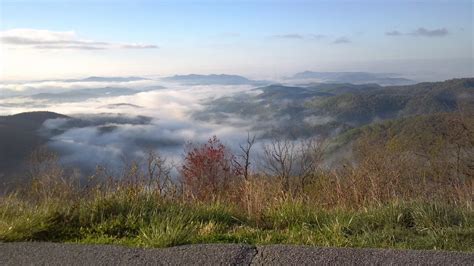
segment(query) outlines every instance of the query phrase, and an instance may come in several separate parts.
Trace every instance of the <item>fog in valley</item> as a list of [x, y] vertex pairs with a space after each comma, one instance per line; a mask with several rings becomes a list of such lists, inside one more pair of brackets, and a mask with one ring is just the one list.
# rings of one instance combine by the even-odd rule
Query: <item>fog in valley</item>
[[[167, 158], [169, 162], [179, 164], [182, 159], [185, 145], [191, 142], [195, 144], [204, 143], [213, 136], [217, 136], [224, 144], [235, 152], [239, 152], [239, 147], [250, 136], [256, 136], [256, 145], [252, 148], [256, 158], [260, 156], [264, 144], [280, 137], [295, 143], [307, 139], [335, 139], [342, 132], [371, 123], [418, 113], [432, 113], [428, 107], [417, 111], [417, 93], [423, 95], [423, 89], [405, 87], [418, 82], [393, 73], [342, 72], [314, 72], [306, 71], [278, 80], [252, 80], [238, 75], [178, 75], [167, 77], [92, 77], [80, 79], [49, 80], [22, 82], [5, 82], [0, 85], [0, 115], [11, 115], [26, 112], [47, 111], [65, 115], [45, 120], [35, 132], [46, 140], [45, 146], [59, 155], [63, 164], [68, 167], [80, 169], [83, 173], [91, 174], [99, 165], [115, 171], [134, 160], [143, 161], [150, 151], [154, 151]], [[442, 92], [434, 98], [441, 103], [441, 109], [449, 111], [453, 108], [446, 105], [452, 97], [472, 99], [471, 90], [457, 92], [454, 97]], [[327, 165], [350, 152], [346, 141], [331, 150], [326, 157]]]

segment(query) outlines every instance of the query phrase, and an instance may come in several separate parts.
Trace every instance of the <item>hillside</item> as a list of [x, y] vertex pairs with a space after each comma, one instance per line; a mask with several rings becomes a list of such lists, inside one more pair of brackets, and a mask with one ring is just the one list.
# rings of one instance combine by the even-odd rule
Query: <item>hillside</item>
[[466, 108], [470, 106], [474, 103], [474, 79], [471, 78], [467, 79], [455, 79], [442, 82], [428, 83], [420, 83], [415, 85], [391, 87], [385, 87], [374, 90], [364, 90], [354, 91], [326, 98], [319, 98], [314, 100], [308, 105], [321, 115], [326, 115], [334, 117], [338, 120], [350, 123], [359, 124], [366, 124], [376, 119], [388, 119], [407, 116], [443, 112], [451, 112], [461, 108]]
[[297, 73], [288, 79], [293, 80], [318, 80], [319, 82], [332, 83], [346, 83], [361, 84], [374, 83], [382, 85], [404, 85], [413, 84], [414, 81], [399, 76], [399, 75], [391, 73], [380, 73], [358, 72], [321, 72], [305, 71]]
[[46, 137], [41, 135], [38, 131], [44, 122], [49, 119], [62, 118], [69, 118], [66, 116], [51, 112], [30, 112], [7, 116], [0, 116], [0, 181], [4, 182], [2, 176], [6, 175], [12, 171], [21, 168], [21, 164], [31, 151], [42, 144], [46, 143], [47, 139]]
[[[304, 87], [273, 85], [207, 102], [207, 118], [226, 123], [235, 122], [237, 116], [248, 118], [243, 122], [263, 132], [250, 153], [250, 146], [240, 146], [241, 150], [231, 148], [215, 137], [206, 142], [189, 143], [184, 146], [183, 161], [167, 161], [168, 157], [152, 152], [136, 161], [101, 167], [83, 177], [53, 159], [32, 164], [33, 180], [17, 179], [21, 184], [3, 197], [0, 190], [0, 241], [46, 241], [125, 245], [142, 247], [163, 247], [196, 243], [243, 242], [254, 245], [281, 244], [348, 247], [437, 249], [473, 252], [473, 223], [474, 117], [469, 111], [472, 106], [472, 84], [470, 79], [403, 87], [380, 87], [376, 85], [327, 84]], [[2, 153], [9, 162], [0, 168], [18, 167], [29, 149], [47, 141], [38, 130], [48, 118], [68, 118], [48, 111], [0, 117], [3, 135]], [[49, 134], [58, 134], [71, 128], [92, 127], [98, 137], [120, 130], [119, 125], [149, 125], [151, 117], [103, 114], [65, 119], [50, 129]], [[325, 145], [300, 138], [324, 135], [335, 138], [332, 153], [354, 147], [350, 156], [331, 165], [326, 164], [324, 160], [329, 158]], [[269, 139], [276, 132], [291, 138]], [[97, 166], [92, 152], [82, 152], [78, 155], [90, 157]], [[130, 135], [134, 142], [140, 142], [140, 136]], [[250, 161], [256, 169], [244, 170]], [[143, 151], [151, 145], [148, 141], [143, 147]], [[130, 145], [122, 149], [130, 152]], [[97, 146], [109, 144], [96, 142]]]
[[464, 153], [474, 156], [474, 117], [464, 113], [434, 113], [436, 114], [421, 115], [406, 117], [378, 122], [352, 129], [340, 135], [334, 139], [335, 147], [343, 147], [353, 144], [357, 146], [359, 142], [363, 141], [371, 143], [375, 146], [381, 145], [388, 148], [395, 149], [399, 152], [404, 152], [408, 151], [420, 154], [441, 156], [444, 152], [446, 156], [451, 148], [462, 147]]
[[347, 130], [382, 120], [393, 119], [416, 115], [449, 112], [460, 110], [464, 112], [473, 113], [474, 99], [474, 78], [448, 80], [444, 82], [424, 83], [406, 86], [394, 86], [384, 87], [374, 84], [357, 85], [344, 83], [340, 84], [308, 84], [304, 86], [271, 85], [254, 89], [256, 94], [243, 93], [211, 100], [206, 103], [206, 108], [199, 112], [193, 114], [196, 119], [208, 121], [224, 121], [236, 116], [249, 121], [257, 121], [252, 124], [253, 130], [263, 131], [263, 137], [273, 134], [282, 134], [289, 137], [296, 138], [303, 136], [322, 135], [331, 136], [336, 135]]
[[[242, 123], [252, 131], [257, 133], [260, 140], [271, 138], [276, 135], [296, 139], [304, 137], [323, 136], [336, 139], [338, 145], [347, 146], [351, 140], [357, 138], [356, 134], [365, 126], [391, 120], [408, 122], [404, 118], [421, 116], [420, 120], [427, 115], [433, 115], [433, 119], [426, 125], [420, 121], [398, 126], [418, 131], [404, 138], [412, 138], [425, 132], [430, 125], [441, 126], [444, 120], [436, 120], [438, 114], [443, 117], [448, 113], [459, 112], [472, 115], [474, 103], [474, 78], [432, 83], [423, 83], [407, 86], [396, 86], [384, 87], [374, 84], [357, 85], [344, 83], [340, 84], [308, 84], [304, 86], [290, 86], [278, 84], [255, 88], [251, 91], [233, 94], [203, 102], [204, 108], [196, 112], [189, 114], [195, 119], [225, 125], [236, 123]], [[0, 172], [4, 174], [9, 172], [19, 164], [31, 150], [47, 142], [46, 136], [38, 134], [38, 130], [46, 119], [53, 118], [66, 118], [62, 115], [46, 112], [20, 114], [0, 118], [1, 137], [0, 146], [2, 150], [0, 166]], [[81, 116], [69, 119], [42, 133], [58, 135], [74, 128], [97, 128], [92, 133], [105, 138], [110, 133], [119, 133], [120, 125], [146, 125], [151, 123], [151, 117], [103, 114], [98, 114], [91, 116]], [[103, 95], [107, 95], [111, 88], [96, 91], [89, 89], [79, 90], [78, 98]], [[145, 149], [147, 145], [164, 145], [163, 143], [155, 144], [139, 136], [134, 136], [133, 144]], [[48, 99], [75, 96], [71, 93], [65, 94], [46, 95]], [[116, 93], [129, 93], [127, 88]]]

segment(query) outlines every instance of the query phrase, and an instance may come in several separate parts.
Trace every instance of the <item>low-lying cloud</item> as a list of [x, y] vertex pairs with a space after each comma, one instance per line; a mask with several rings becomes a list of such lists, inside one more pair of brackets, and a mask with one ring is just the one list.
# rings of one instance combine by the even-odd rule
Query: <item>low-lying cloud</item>
[[[204, 108], [204, 102], [216, 98], [250, 91], [255, 87], [251, 85], [182, 85], [175, 83], [167, 83], [160, 80], [149, 79], [126, 82], [82, 82], [54, 81], [2, 84], [1, 91], [17, 89], [18, 96], [0, 97], [0, 115], [4, 115], [32, 111], [52, 111], [70, 116], [72, 119], [62, 119], [47, 120], [41, 132], [50, 136], [49, 147], [58, 152], [64, 163], [69, 166], [80, 167], [84, 173], [90, 173], [99, 164], [114, 169], [123, 165], [124, 161], [143, 158], [148, 149], [156, 150], [171, 160], [176, 161], [181, 159], [184, 144], [188, 141], [197, 142], [204, 142], [214, 134], [230, 146], [243, 142], [249, 128], [248, 124], [229, 119], [232, 123], [225, 121], [199, 121], [193, 118], [192, 114]], [[31, 97], [39, 92], [54, 93], [59, 92], [78, 91], [85, 89], [102, 88], [106, 85], [115, 88], [132, 88], [138, 92], [132, 95], [114, 95], [87, 99], [83, 101], [67, 101], [55, 102]], [[159, 88], [154, 90], [146, 90], [150, 87]]]
[[32, 29], [13, 29], [0, 32], [0, 42], [8, 46], [21, 47], [27, 47], [35, 49], [60, 49], [83, 50], [93, 50], [116, 49], [155, 49], [159, 47], [152, 44], [130, 43], [116, 43], [83, 39], [78, 36], [74, 31], [56, 31]]

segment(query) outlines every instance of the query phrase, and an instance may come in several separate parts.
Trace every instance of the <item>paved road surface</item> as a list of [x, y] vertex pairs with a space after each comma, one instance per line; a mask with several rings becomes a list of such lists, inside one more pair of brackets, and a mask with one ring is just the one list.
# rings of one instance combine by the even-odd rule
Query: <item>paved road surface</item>
[[276, 245], [255, 247], [247, 245], [231, 244], [220, 244], [188, 245], [163, 249], [144, 249], [107, 245], [90, 245], [30, 242], [28, 243], [0, 243], [0, 265], [190, 265], [281, 265], [339, 265], [356, 264], [385, 265], [389, 264], [396, 265], [474, 265], [474, 253], [443, 252], [427, 251], [411, 251], [372, 249], [331, 248], [316, 248], [312, 247]]

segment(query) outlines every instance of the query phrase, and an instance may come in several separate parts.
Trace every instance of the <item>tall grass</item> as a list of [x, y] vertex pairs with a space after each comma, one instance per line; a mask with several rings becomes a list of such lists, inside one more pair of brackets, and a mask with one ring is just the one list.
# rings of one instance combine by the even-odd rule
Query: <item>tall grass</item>
[[[233, 243], [266, 244], [279, 243], [321, 246], [430, 249], [474, 251], [474, 213], [470, 204], [419, 198], [396, 200], [390, 198], [383, 202], [370, 197], [362, 201], [367, 205], [347, 204], [358, 193], [349, 193], [359, 187], [345, 188], [342, 184], [324, 187], [320, 182], [314, 188], [298, 196], [290, 196], [279, 191], [276, 183], [264, 178], [253, 177], [232, 190], [241, 196], [232, 195], [206, 202], [180, 197], [166, 197], [142, 185], [118, 182], [113, 185], [90, 187], [86, 190], [73, 185], [67, 188], [75, 193], [61, 193], [63, 198], [57, 195], [45, 198], [25, 196], [18, 193], [3, 197], [0, 202], [0, 241], [48, 241], [119, 244], [146, 247], [164, 247], [194, 243]], [[345, 189], [350, 191], [345, 197], [340, 193]]]

